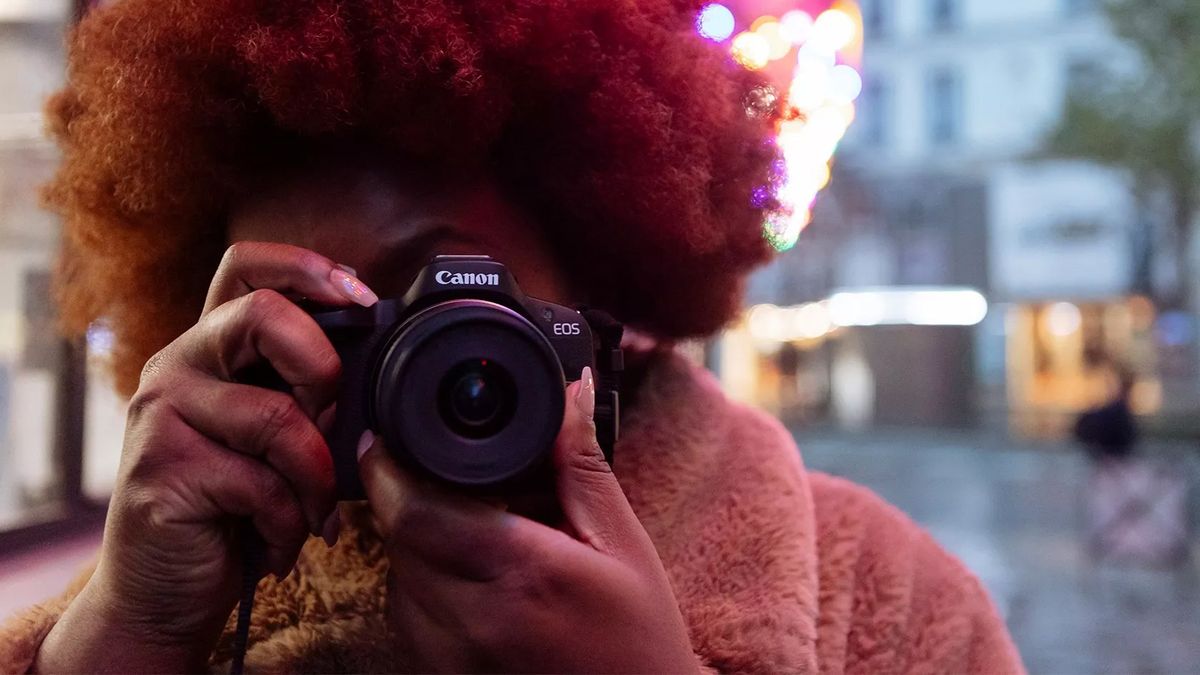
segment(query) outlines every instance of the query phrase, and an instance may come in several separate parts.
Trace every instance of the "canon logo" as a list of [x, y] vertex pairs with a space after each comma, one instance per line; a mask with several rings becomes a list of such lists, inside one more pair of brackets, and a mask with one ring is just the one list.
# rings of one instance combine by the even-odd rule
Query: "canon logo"
[[473, 285], [498, 286], [500, 282], [498, 274], [463, 273], [454, 273], [444, 270], [439, 272], [435, 275], [435, 279], [439, 285]]

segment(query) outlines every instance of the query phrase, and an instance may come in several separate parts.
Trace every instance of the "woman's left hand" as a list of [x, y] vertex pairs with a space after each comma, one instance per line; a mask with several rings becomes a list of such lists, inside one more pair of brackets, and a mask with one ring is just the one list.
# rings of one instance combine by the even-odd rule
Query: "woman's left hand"
[[558, 497], [571, 534], [413, 478], [404, 472], [377, 440], [360, 457], [360, 473], [390, 561], [388, 585], [389, 622], [398, 647], [420, 671], [593, 672], [696, 672], [699, 666], [661, 560], [598, 448], [592, 416], [595, 394], [589, 371], [584, 378], [568, 387], [566, 412], [554, 451]]

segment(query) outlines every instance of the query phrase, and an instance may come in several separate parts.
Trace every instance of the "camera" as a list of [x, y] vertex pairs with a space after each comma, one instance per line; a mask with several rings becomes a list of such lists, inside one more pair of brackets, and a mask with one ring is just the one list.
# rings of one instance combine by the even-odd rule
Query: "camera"
[[372, 429], [404, 466], [463, 488], [498, 491], [544, 473], [563, 418], [566, 385], [580, 378], [583, 367], [592, 367], [597, 387], [596, 423], [598, 441], [610, 461], [619, 426], [619, 374], [623, 366], [620, 345], [621, 326], [599, 311], [568, 308], [524, 295], [505, 266], [486, 256], [438, 256], [419, 272], [408, 291], [400, 298], [382, 300], [373, 306], [311, 312], [341, 357], [343, 371], [334, 422], [326, 437], [333, 456], [340, 500], [365, 498], [358, 475], [356, 447], [363, 430]]

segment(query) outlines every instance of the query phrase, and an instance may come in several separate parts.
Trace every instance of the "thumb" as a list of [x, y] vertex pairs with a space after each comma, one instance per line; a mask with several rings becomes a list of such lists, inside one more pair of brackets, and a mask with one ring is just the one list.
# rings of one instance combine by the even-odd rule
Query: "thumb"
[[567, 387], [564, 420], [554, 448], [558, 497], [565, 516], [581, 540], [599, 551], [616, 555], [636, 547], [640, 550], [646, 535], [631, 508], [597, 441], [594, 417], [596, 387], [591, 369], [585, 366], [579, 380]]

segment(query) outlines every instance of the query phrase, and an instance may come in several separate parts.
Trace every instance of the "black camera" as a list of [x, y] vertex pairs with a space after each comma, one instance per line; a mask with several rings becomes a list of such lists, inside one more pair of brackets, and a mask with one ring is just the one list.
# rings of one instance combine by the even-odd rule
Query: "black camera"
[[598, 311], [573, 309], [524, 296], [506, 267], [486, 256], [439, 256], [421, 270], [403, 298], [382, 300], [370, 308], [359, 307], [312, 313], [342, 359], [343, 378], [333, 425], [327, 437], [335, 465], [340, 500], [365, 498], [357, 470], [356, 445], [364, 429], [374, 430], [404, 465], [455, 485], [486, 490], [501, 490], [544, 471], [563, 417], [566, 385], [580, 378], [583, 367], [592, 367], [597, 385], [596, 423], [598, 440], [610, 460], [619, 425], [620, 326]]

